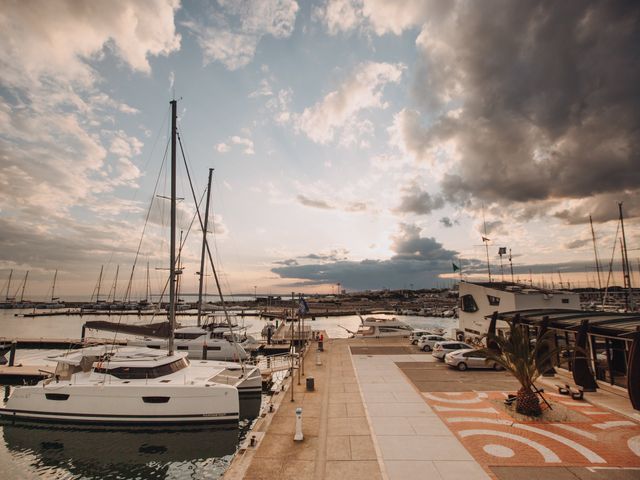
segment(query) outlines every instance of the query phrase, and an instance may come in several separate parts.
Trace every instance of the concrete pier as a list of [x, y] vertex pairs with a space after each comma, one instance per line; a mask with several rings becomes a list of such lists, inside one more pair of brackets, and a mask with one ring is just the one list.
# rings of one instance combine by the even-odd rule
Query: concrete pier
[[[253, 431], [225, 474], [224, 479], [310, 479], [469, 480], [555, 480], [562, 478], [577, 480], [630, 480], [640, 478], [640, 419], [636, 413], [619, 407], [619, 400], [603, 391], [593, 395], [593, 404], [586, 393], [584, 402], [573, 401], [549, 391], [546, 396], [554, 406], [554, 417], [545, 420], [514, 417], [504, 406], [505, 397], [520, 387], [508, 373], [489, 370], [456, 371], [410, 345], [407, 339], [325, 339], [325, 351], [320, 353], [321, 365], [317, 365], [315, 344], [308, 350], [299, 386], [297, 372], [293, 377], [293, 403], [290, 389], [274, 395], [274, 411], [259, 419]], [[296, 416], [295, 409], [302, 407], [304, 441], [294, 441]], [[315, 391], [305, 391], [306, 376], [314, 376]]]

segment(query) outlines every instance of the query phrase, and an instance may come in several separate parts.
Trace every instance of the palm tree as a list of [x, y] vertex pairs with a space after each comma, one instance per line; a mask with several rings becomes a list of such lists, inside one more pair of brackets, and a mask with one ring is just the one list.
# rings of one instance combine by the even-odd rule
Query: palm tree
[[505, 336], [490, 335], [487, 340], [488, 347], [482, 350], [486, 357], [486, 362], [494, 362], [501, 366], [515, 377], [521, 385], [516, 396], [516, 412], [530, 416], [539, 416], [542, 412], [534, 383], [539, 377], [557, 365], [558, 353], [563, 350], [555, 345], [553, 332], [547, 330], [537, 337], [535, 342], [531, 341], [528, 326], [518, 323], [516, 319], [508, 324], [510, 328], [509, 334]]

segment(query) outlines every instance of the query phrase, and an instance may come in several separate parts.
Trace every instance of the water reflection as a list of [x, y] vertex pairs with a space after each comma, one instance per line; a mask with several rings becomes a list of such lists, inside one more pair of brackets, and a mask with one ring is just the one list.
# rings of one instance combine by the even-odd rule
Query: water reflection
[[31, 425], [13, 425], [4, 423], [2, 427], [6, 447], [25, 469], [50, 478], [179, 478], [216, 478], [222, 475], [238, 446], [239, 428], [173, 429], [136, 430], [61, 428], [47, 428]]

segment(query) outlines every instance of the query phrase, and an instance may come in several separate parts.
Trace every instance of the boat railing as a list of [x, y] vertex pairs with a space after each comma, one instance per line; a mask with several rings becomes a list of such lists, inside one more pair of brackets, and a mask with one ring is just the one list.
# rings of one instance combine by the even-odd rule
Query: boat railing
[[262, 374], [266, 374], [290, 369], [292, 360], [295, 362], [298, 355], [287, 352], [286, 353], [271, 355], [259, 358], [255, 365], [257, 366]]

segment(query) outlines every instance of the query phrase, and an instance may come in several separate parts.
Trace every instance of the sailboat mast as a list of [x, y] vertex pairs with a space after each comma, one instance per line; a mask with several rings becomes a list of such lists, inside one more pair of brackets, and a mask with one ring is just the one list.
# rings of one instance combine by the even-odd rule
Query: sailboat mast
[[57, 275], [58, 270], [56, 268], [54, 275], [52, 287], [52, 291], [51, 300], [52, 302], [55, 301], [55, 287], [56, 283]]
[[487, 235], [486, 224], [485, 216], [484, 211], [484, 205], [482, 209], [484, 235], [482, 238], [486, 251], [487, 265], [489, 281], [490, 283], [492, 282], [492, 278], [490, 264], [489, 253], [489, 249], [488, 245], [489, 239], [485, 236]]
[[600, 291], [602, 290], [601, 277], [600, 265], [598, 255], [596, 243], [596, 238], [591, 215], [589, 215], [592, 237], [596, 267], [598, 283], [598, 287]]
[[197, 325], [200, 327], [201, 323], [203, 293], [205, 260], [206, 240], [209, 214], [210, 200], [211, 187], [213, 168], [209, 169], [207, 192], [203, 230], [203, 236], [201, 254], [199, 285], [198, 308]]
[[146, 271], [146, 283], [145, 296], [145, 300], [149, 302], [151, 301], [150, 296], [150, 278], [149, 267], [149, 263], [147, 260]]
[[10, 287], [12, 278], [13, 270], [11, 268], [7, 285], [6, 295], [5, 298], [7, 302], [9, 301], [10, 297]]
[[97, 286], [96, 299], [96, 303], [99, 303], [100, 292], [104, 266], [102, 264], [100, 272]]
[[629, 266], [627, 249], [622, 207], [623, 203], [619, 202], [618, 204], [619, 208], [619, 216], [621, 229], [622, 241], [623, 275], [624, 273], [625, 301], [625, 306], [628, 311], [629, 308], [629, 298], [631, 294], [631, 285], [630, 266]]
[[117, 265], [117, 267], [114, 281], [113, 288], [113, 295], [112, 302], [115, 303], [116, 301], [117, 286], [119, 273], [119, 265]]
[[177, 115], [177, 100], [170, 100], [172, 121], [171, 124], [171, 210], [170, 233], [170, 270], [169, 285], [170, 289], [169, 296], [169, 322], [170, 326], [169, 345], [169, 355], [173, 355], [174, 345], [175, 313], [175, 301], [176, 287], [175, 283], [176, 271], [175, 257], [176, 243], [176, 141], [177, 127], [176, 123]]
[[26, 271], [25, 278], [22, 286], [21, 293], [20, 302], [22, 303], [24, 300], [24, 294], [27, 282], [29, 271]]

